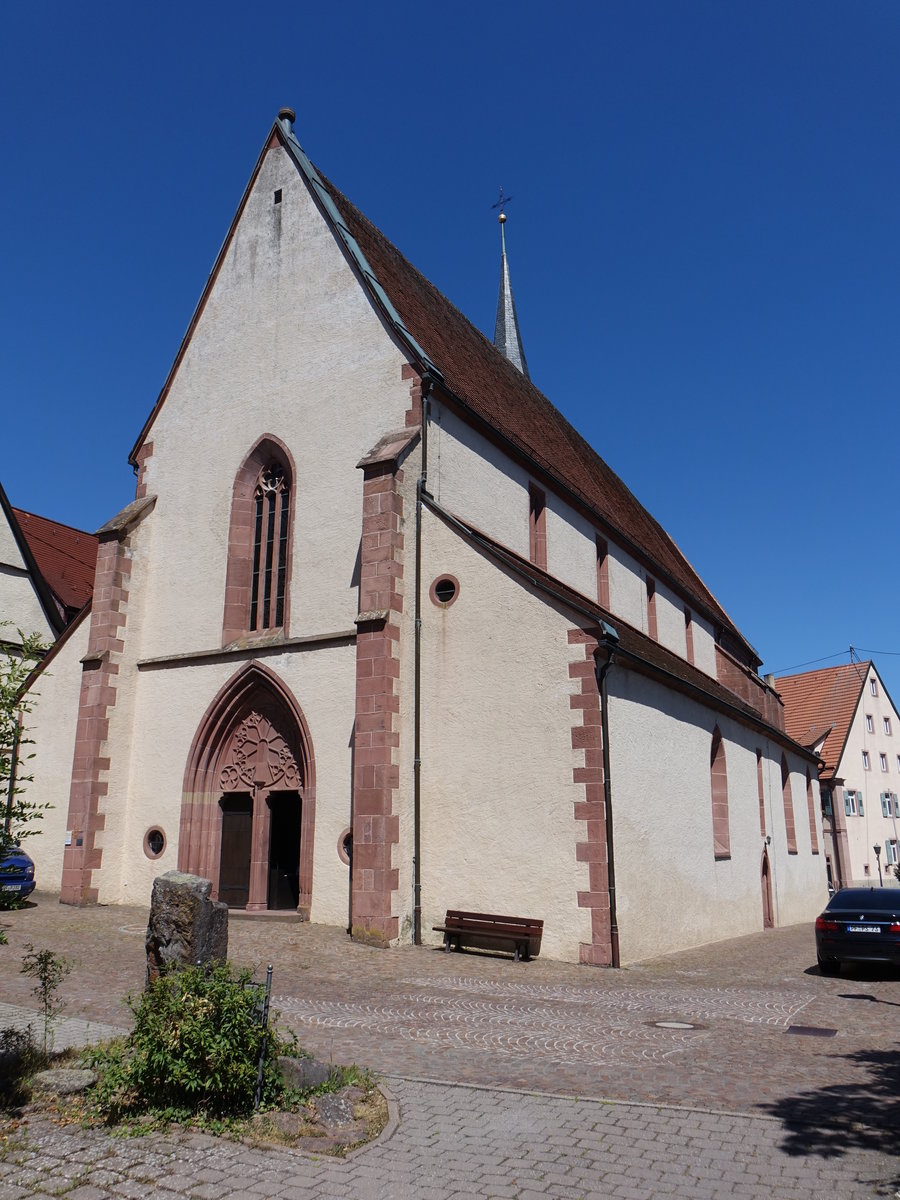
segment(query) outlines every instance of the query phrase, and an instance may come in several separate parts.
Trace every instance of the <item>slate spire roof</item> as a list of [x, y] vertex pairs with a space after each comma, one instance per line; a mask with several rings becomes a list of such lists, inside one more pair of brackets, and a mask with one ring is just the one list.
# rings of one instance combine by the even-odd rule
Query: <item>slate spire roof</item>
[[498, 218], [501, 231], [501, 275], [493, 344], [526, 378], [530, 377], [524, 353], [511, 284], [505, 239], [506, 214], [501, 210]]

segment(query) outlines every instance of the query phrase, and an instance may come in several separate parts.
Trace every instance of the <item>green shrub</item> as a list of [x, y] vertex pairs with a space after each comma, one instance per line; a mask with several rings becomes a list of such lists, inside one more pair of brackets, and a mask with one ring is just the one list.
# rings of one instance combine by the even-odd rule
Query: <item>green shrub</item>
[[277, 1101], [283, 1088], [276, 1056], [292, 1049], [270, 1028], [263, 1031], [259, 1015], [265, 988], [252, 982], [249, 970], [234, 972], [227, 962], [169, 971], [155, 980], [139, 998], [129, 997], [128, 1004], [135, 1016], [135, 1028], [126, 1040], [94, 1053], [88, 1061], [100, 1073], [94, 1096], [97, 1107], [109, 1121], [152, 1111], [174, 1120], [200, 1114], [211, 1117], [237, 1115], [253, 1110], [259, 1059], [265, 1038], [267, 1046], [261, 1101], [266, 1107]]

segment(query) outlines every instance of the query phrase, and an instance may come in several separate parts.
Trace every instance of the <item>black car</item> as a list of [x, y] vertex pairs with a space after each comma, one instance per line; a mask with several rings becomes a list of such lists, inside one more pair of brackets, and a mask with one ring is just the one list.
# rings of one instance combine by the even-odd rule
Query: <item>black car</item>
[[888, 963], [900, 966], [900, 888], [871, 887], [840, 889], [831, 899], [823, 913], [816, 919], [815, 930], [818, 965], [823, 974], [837, 974], [843, 962], [865, 962]]

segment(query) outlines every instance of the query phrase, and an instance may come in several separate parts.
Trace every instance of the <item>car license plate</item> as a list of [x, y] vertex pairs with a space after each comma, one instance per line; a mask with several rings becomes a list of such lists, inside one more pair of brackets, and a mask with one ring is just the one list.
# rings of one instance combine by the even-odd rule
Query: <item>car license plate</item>
[[850, 925], [846, 928], [848, 933], [881, 933], [881, 927], [877, 925]]
[[18, 884], [7, 884], [2, 886], [2, 891], [19, 891], [22, 885]]

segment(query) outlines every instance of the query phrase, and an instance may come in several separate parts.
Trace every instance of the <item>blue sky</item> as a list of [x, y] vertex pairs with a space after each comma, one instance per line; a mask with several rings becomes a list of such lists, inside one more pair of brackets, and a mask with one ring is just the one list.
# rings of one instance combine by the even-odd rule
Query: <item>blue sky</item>
[[94, 529], [133, 498], [127, 455], [158, 394], [267, 131], [281, 104], [297, 109], [297, 135], [311, 157], [480, 328], [492, 334], [499, 266], [498, 229], [490, 207], [501, 184], [510, 195], [508, 243], [519, 317], [531, 375], [666, 527], [762, 656], [767, 670], [786, 668], [857, 646], [873, 650], [885, 682], [900, 703], [900, 637], [896, 620], [900, 233], [900, 7], [893, 1], [616, 2], [290, 5], [53, 3], [9, 0], [0, 52], [2, 311], [0, 477], [14, 505]]

